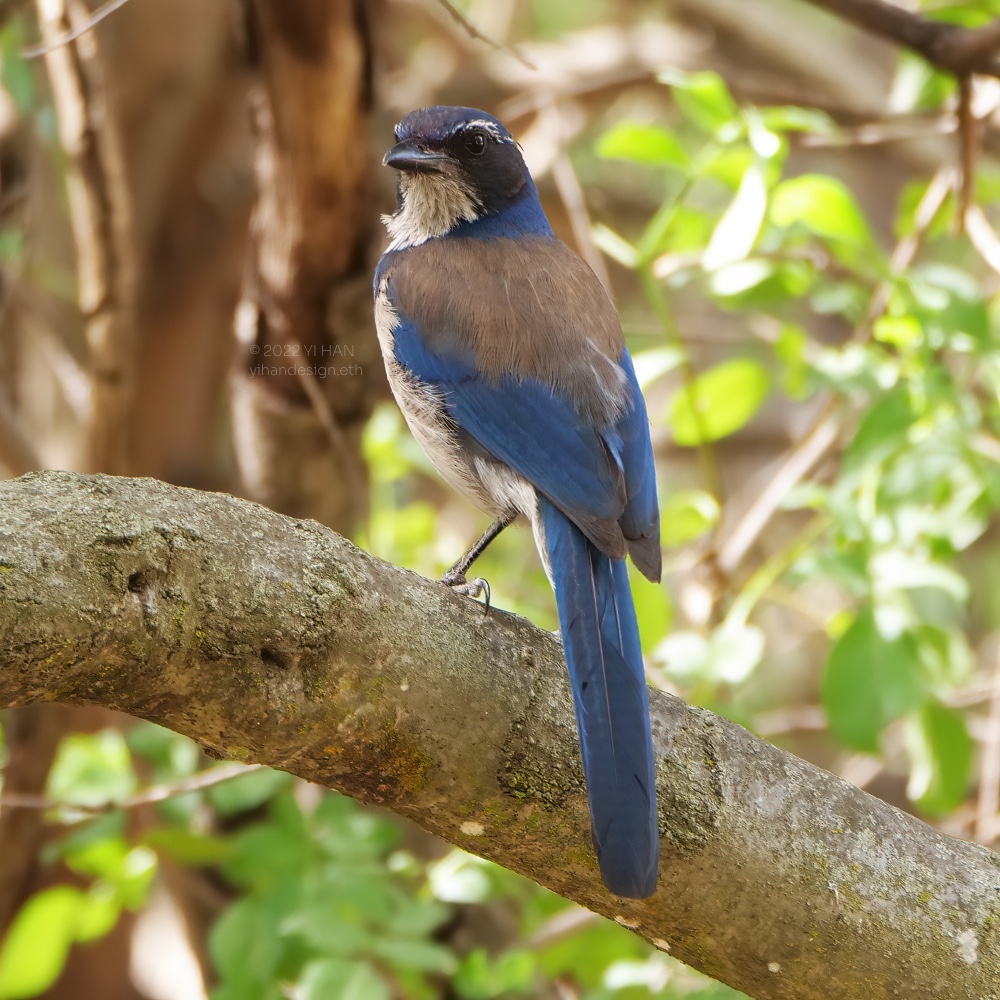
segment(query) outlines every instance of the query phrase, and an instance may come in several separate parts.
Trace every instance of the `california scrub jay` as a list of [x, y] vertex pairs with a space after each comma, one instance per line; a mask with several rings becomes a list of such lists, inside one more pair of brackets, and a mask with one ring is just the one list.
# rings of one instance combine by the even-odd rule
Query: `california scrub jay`
[[617, 895], [644, 899], [656, 890], [658, 838], [653, 751], [640, 641], [624, 558], [627, 552], [646, 577], [659, 582], [661, 565], [655, 473], [646, 410], [614, 306], [592, 270], [553, 234], [514, 138], [495, 117], [468, 107], [433, 107], [411, 112], [395, 129], [396, 142], [382, 162], [399, 171], [397, 211], [384, 219], [392, 241], [375, 270], [375, 318], [389, 381], [409, 427], [444, 478], [497, 520], [444, 580], [470, 594], [480, 591], [483, 581], [466, 581], [465, 572], [487, 544], [520, 514], [527, 518], [555, 594], [574, 698], [596, 850], [604, 882]]

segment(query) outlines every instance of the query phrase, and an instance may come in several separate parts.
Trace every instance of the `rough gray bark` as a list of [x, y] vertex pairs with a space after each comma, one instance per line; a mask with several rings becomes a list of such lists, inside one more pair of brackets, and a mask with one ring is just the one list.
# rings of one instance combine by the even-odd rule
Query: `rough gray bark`
[[604, 892], [589, 844], [588, 819], [567, 681], [558, 642], [526, 621], [455, 596], [441, 586], [376, 560], [317, 523], [292, 520], [245, 501], [138, 480], [41, 472], [0, 486], [0, 706], [54, 701], [102, 705], [156, 721], [198, 740], [215, 756], [270, 764], [396, 811], [446, 839], [515, 870], [622, 923], [682, 960], [758, 998], [1000, 998], [1000, 858], [976, 845], [955, 841], [819, 769], [768, 745], [733, 724], [657, 691], [651, 697], [657, 749], [663, 849], [660, 890], [649, 902], [620, 901]]

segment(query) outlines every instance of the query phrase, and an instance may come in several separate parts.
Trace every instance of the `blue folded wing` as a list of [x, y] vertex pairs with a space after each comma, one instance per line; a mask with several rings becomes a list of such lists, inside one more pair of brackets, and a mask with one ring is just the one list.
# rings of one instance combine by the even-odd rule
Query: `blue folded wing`
[[625, 479], [622, 468], [623, 441], [616, 427], [601, 431], [586, 423], [569, 402], [537, 380], [506, 377], [493, 380], [484, 378], [469, 360], [430, 352], [415, 326], [402, 319], [394, 330], [395, 355], [400, 364], [424, 384], [438, 390], [450, 419], [485, 451], [514, 469], [592, 537], [599, 535], [600, 522], [616, 524], [626, 506]]
[[632, 405], [616, 427], [621, 439], [621, 461], [624, 473], [628, 500], [620, 522], [633, 561], [644, 575], [658, 583], [661, 575], [661, 558], [658, 503], [654, 460], [646, 408], [629, 353], [625, 350], [619, 363], [627, 376]]

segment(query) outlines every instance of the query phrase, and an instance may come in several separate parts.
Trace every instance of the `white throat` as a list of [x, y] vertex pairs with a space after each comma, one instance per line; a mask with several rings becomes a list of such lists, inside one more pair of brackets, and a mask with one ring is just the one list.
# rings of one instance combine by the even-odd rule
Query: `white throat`
[[381, 216], [392, 239], [389, 250], [399, 250], [419, 245], [430, 239], [443, 236], [462, 221], [473, 221], [480, 216], [481, 207], [468, 190], [456, 177], [445, 174], [404, 173], [401, 177], [401, 206], [395, 214]]

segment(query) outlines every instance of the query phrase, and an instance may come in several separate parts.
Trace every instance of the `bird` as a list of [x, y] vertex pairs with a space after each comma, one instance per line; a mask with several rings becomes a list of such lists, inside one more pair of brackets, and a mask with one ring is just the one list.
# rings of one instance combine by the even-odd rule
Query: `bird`
[[553, 590], [573, 696], [595, 851], [605, 886], [616, 896], [645, 899], [655, 892], [660, 861], [653, 746], [643, 659], [625, 556], [651, 581], [661, 580], [659, 509], [648, 416], [616, 310], [605, 288], [587, 264], [553, 233], [518, 144], [499, 119], [475, 108], [440, 106], [414, 110], [400, 121], [382, 164], [397, 171], [397, 210], [383, 217], [390, 241], [374, 272], [374, 317], [390, 387], [412, 433], [444, 479], [494, 519], [485, 533], [441, 579], [460, 593], [490, 597], [485, 580], [466, 578], [475, 559], [503, 529], [519, 518], [527, 520]]

